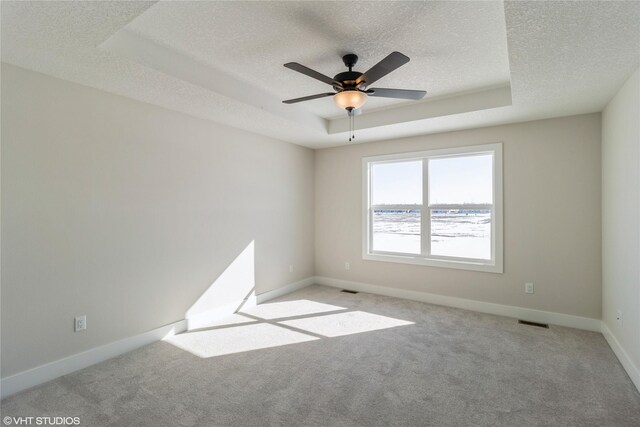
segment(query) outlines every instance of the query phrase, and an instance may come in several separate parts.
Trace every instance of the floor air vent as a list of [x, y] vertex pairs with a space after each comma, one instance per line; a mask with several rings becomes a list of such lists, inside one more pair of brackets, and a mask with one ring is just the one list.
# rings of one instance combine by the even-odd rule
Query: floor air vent
[[549, 325], [547, 324], [540, 323], [522, 320], [518, 320], [518, 323], [521, 324], [549, 329]]
[[343, 289], [343, 290], [340, 291], [340, 292], [352, 294], [358, 294], [358, 291], [355, 291]]

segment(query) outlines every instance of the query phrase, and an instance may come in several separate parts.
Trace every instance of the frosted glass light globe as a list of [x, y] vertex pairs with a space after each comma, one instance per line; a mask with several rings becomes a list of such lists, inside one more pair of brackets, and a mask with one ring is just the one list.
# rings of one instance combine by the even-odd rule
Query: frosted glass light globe
[[357, 109], [361, 108], [366, 102], [368, 97], [366, 93], [356, 90], [348, 90], [337, 93], [334, 97], [334, 101], [337, 106], [342, 109], [352, 108]]

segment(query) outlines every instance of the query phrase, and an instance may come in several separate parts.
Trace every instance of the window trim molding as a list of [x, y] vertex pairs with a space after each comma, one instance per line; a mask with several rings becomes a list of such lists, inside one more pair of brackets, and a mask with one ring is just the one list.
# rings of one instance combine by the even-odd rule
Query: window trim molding
[[[474, 145], [412, 152], [408, 152], [362, 157], [362, 256], [363, 260], [390, 262], [476, 271], [496, 273], [503, 273], [503, 169], [502, 142], [488, 144]], [[492, 237], [492, 263], [484, 260], [453, 258], [432, 255], [428, 258], [421, 255], [384, 252], [380, 251], [369, 251], [372, 236], [370, 203], [371, 198], [370, 177], [370, 163], [377, 163], [407, 161], [445, 157], [456, 157], [462, 155], [485, 154], [490, 153], [494, 156], [493, 175], [493, 192], [494, 196], [492, 214], [493, 218]], [[429, 220], [431, 208], [426, 197], [428, 190], [427, 162], [423, 162], [423, 199], [421, 205], [415, 205], [421, 209], [421, 230], [430, 225]], [[423, 253], [430, 253], [430, 240], [421, 238], [421, 246]]]

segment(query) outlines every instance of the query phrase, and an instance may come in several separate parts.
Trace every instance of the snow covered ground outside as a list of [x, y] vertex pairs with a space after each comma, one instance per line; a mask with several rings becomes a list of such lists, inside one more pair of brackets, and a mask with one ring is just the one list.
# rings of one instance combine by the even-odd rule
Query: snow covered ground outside
[[[491, 259], [491, 216], [490, 211], [432, 211], [431, 218], [431, 254], [436, 255], [483, 259]], [[408, 211], [376, 210], [374, 214], [373, 225], [373, 249], [379, 251], [398, 252], [414, 254], [420, 254], [420, 211], [416, 210]]]

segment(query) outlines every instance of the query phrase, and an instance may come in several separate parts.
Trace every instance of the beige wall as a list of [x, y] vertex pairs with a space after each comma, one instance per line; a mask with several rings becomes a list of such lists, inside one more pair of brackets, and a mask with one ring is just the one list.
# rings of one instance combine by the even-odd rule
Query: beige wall
[[[635, 72], [603, 111], [602, 120], [602, 227], [603, 238], [602, 247], [603, 271], [603, 320], [634, 363], [637, 369], [640, 369], [640, 69]], [[619, 308], [623, 314], [623, 322], [619, 325], [616, 320], [616, 312]]]
[[[2, 69], [2, 315], [2, 377], [185, 318], [185, 312], [250, 243], [255, 240], [255, 281], [258, 294], [314, 275], [313, 151], [222, 126], [107, 93], [3, 64]], [[88, 331], [73, 333], [73, 316], [87, 314]], [[289, 264], [294, 264], [294, 273], [289, 273]]]
[[[341, 147], [316, 151], [316, 275], [327, 277], [549, 311], [601, 319], [601, 283], [600, 114], [577, 116]], [[374, 155], [489, 143], [504, 142], [504, 274], [498, 274], [362, 260], [361, 241], [362, 157]], [[535, 295], [524, 294], [524, 282], [535, 282]], [[351, 262], [351, 271], [344, 270], [345, 261]]]
[[[2, 355], [2, 377], [179, 320], [254, 240], [256, 291], [261, 293], [315, 274], [327, 277], [596, 318], [601, 314], [600, 114], [593, 114], [327, 149], [314, 151], [229, 128], [4, 64], [2, 68]], [[495, 142], [504, 142], [505, 274], [497, 274], [361, 260], [361, 158], [365, 156]], [[87, 314], [89, 329], [83, 333], [72, 333], [73, 316]], [[523, 290], [524, 281], [534, 281], [537, 293], [528, 296]], [[625, 308], [626, 323], [638, 308]], [[344, 270], [344, 261], [351, 262], [351, 271]]]

